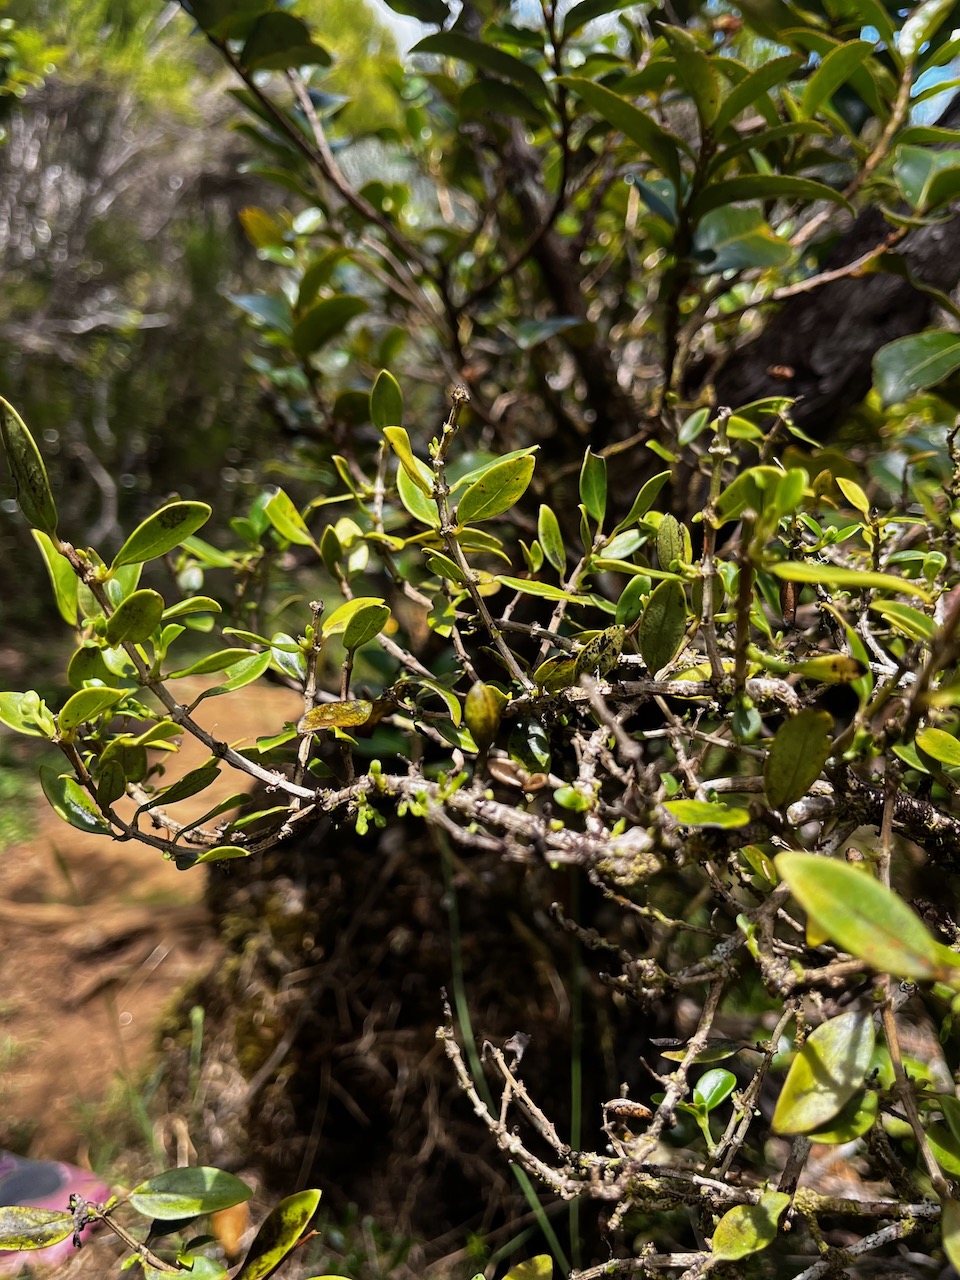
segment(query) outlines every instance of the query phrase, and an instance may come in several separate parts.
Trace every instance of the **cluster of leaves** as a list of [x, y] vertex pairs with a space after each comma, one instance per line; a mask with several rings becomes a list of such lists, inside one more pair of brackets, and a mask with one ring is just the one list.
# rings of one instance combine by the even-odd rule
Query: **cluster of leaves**
[[[655, 1092], [606, 1104], [603, 1151], [571, 1150], [499, 1050], [503, 1098], [489, 1107], [448, 1021], [443, 1042], [464, 1089], [508, 1156], [556, 1194], [612, 1203], [611, 1232], [641, 1214], [686, 1206], [699, 1216], [698, 1247], [651, 1260], [694, 1278], [767, 1249], [809, 1253], [808, 1280], [833, 1267], [832, 1222], [860, 1232], [851, 1254], [884, 1249], [939, 1222], [946, 1255], [960, 1261], [960, 1117], [948, 1074], [957, 1067], [958, 925], [942, 903], [927, 904], [925, 924], [897, 894], [905, 836], [947, 872], [960, 866], [958, 673], [960, 452], [944, 431], [940, 477], [915, 465], [894, 494], [793, 428], [782, 396], [730, 410], [681, 400], [691, 358], [724, 348], [754, 309], [832, 278], [810, 251], [831, 213], [868, 195], [886, 208], [892, 233], [848, 271], [899, 270], [895, 246], [948, 208], [960, 169], [956, 134], [908, 121], [916, 79], [949, 63], [956, 43], [941, 36], [950, 6], [930, 0], [899, 24], [877, 3], [866, 38], [862, 6], [791, 18], [773, 58], [758, 55], [738, 21], [715, 15], [652, 29], [623, 15], [614, 33], [593, 35], [590, 21], [620, 6], [588, 0], [529, 29], [476, 5], [418, 47], [438, 64], [403, 81], [408, 127], [390, 154], [407, 180], [368, 179], [348, 180], [331, 140], [339, 109], [321, 89], [329, 57], [303, 21], [277, 5], [193, 0], [191, 16], [244, 82], [247, 130], [301, 208], [287, 215], [247, 209], [243, 226], [283, 279], [277, 295], [237, 295], [261, 342], [251, 362], [300, 436], [282, 488], [264, 489], [226, 534], [200, 537], [211, 507], [177, 499], [151, 514], [111, 554], [67, 541], [38, 445], [13, 406], [0, 402], [3, 448], [64, 620], [78, 635], [62, 705], [50, 709], [34, 690], [0, 693], [0, 722], [58, 748], [68, 767], [43, 770], [46, 795], [74, 827], [147, 843], [182, 868], [262, 851], [324, 813], [362, 833], [407, 813], [439, 826], [461, 846], [525, 864], [578, 867], [642, 936], [644, 948], [561, 919], [614, 969], [605, 981], [642, 1006], [692, 994], [700, 1021]], [[195, 719], [196, 706], [269, 677], [299, 691], [303, 715], [248, 746], [220, 741]], [[895, 341], [877, 355], [878, 391], [891, 404], [947, 379], [955, 335], [930, 332]], [[800, 1181], [812, 1144], [857, 1143], [883, 1196], [829, 1195]], [[241, 792], [185, 823], [175, 805], [203, 793], [225, 766], [269, 789], [271, 807], [240, 815]], [[164, 771], [184, 733], [206, 745], [210, 760], [169, 783]], [[907, 1057], [900, 1046], [905, 1008], [937, 1026], [923, 1057]], [[426, 22], [448, 23], [442, 0], [405, 0]], [[758, 1104], [785, 1066], [770, 1119]], [[290, 584], [310, 608], [282, 602]], [[449, 398], [442, 421], [431, 382]], [[513, 1107], [537, 1139], [514, 1130]], [[644, 1271], [641, 1254], [616, 1269]]]

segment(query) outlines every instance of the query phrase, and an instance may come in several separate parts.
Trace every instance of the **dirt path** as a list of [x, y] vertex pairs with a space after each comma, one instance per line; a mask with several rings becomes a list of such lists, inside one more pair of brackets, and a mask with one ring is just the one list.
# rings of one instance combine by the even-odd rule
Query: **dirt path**
[[[90, 1155], [100, 1159], [123, 1138], [118, 1122], [113, 1133], [103, 1131], [103, 1103], [122, 1085], [136, 1092], [153, 1059], [154, 1033], [160, 1016], [186, 982], [216, 960], [219, 948], [203, 901], [203, 872], [179, 872], [152, 849], [80, 833], [61, 821], [39, 797], [37, 828], [28, 843], [6, 847], [0, 860], [0, 1145], [36, 1157], [53, 1157], [84, 1163]], [[301, 713], [297, 697], [282, 690], [260, 688], [202, 703], [198, 719], [212, 732], [235, 743], [251, 740]], [[225, 769], [215, 787], [174, 810], [180, 820], [196, 817], [224, 797], [244, 789], [242, 780]], [[202, 762], [207, 753], [190, 741], [166, 769], [170, 780]]]

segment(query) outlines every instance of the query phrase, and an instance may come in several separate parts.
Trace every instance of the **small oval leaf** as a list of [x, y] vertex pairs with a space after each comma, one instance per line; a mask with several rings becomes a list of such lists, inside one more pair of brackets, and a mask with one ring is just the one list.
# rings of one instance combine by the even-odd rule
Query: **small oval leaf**
[[200, 1166], [172, 1169], [142, 1183], [129, 1194], [129, 1203], [140, 1213], [148, 1217], [164, 1220], [187, 1218], [218, 1211], [248, 1200], [252, 1194], [251, 1189], [238, 1178], [217, 1168]]
[[356, 611], [350, 618], [343, 630], [342, 643], [348, 651], [353, 652], [376, 637], [383, 629], [392, 614], [387, 604], [378, 603], [368, 605]]
[[775, 735], [764, 766], [764, 784], [767, 797], [772, 807], [783, 809], [806, 795], [810, 787], [819, 776], [830, 753], [832, 745], [830, 733], [834, 721], [828, 712], [806, 708], [784, 722]]
[[373, 703], [368, 700], [348, 700], [326, 703], [314, 707], [303, 716], [296, 727], [302, 735], [332, 728], [346, 728], [358, 726], [367, 722], [373, 712]]
[[114, 558], [110, 569], [115, 570], [124, 565], [142, 563], [162, 556], [177, 546], [206, 523], [213, 511], [207, 503], [191, 501], [178, 501], [166, 505], [142, 522], [127, 539]]
[[80, 831], [98, 834], [112, 834], [111, 827], [101, 814], [92, 799], [72, 775], [60, 775], [52, 766], [42, 766], [40, 770], [41, 785], [48, 802], [61, 819]]
[[810, 1034], [792, 1062], [778, 1100], [772, 1122], [773, 1131], [783, 1134], [806, 1134], [822, 1128], [839, 1113], [853, 1095], [862, 1087], [865, 1074], [869, 1068], [875, 1042], [872, 1013], [852, 1010], [823, 1023]]
[[103, 687], [87, 687], [73, 694], [65, 704], [58, 716], [58, 725], [61, 733], [72, 733], [80, 724], [93, 719], [118, 703], [126, 694], [127, 690]]
[[457, 506], [456, 517], [458, 524], [463, 525], [489, 519], [502, 514], [515, 504], [528, 487], [534, 471], [535, 461], [533, 457], [527, 456], [502, 462], [488, 469], [482, 477], [468, 487]]
[[125, 642], [138, 643], [146, 640], [160, 623], [165, 607], [165, 602], [160, 594], [150, 589], [139, 589], [123, 600], [107, 622], [105, 637], [110, 647], [116, 647]]
[[716, 1258], [726, 1261], [737, 1260], [766, 1248], [776, 1237], [780, 1217], [790, 1202], [790, 1195], [780, 1192], [768, 1191], [763, 1193], [757, 1205], [739, 1205], [727, 1211], [719, 1221], [713, 1235], [712, 1252]]
[[403, 406], [403, 395], [397, 379], [387, 370], [380, 370], [371, 392], [371, 418], [374, 426], [382, 431], [391, 426], [397, 426], [402, 422]]
[[11, 1251], [42, 1249], [59, 1243], [69, 1237], [74, 1231], [74, 1218], [72, 1213], [47, 1209], [6, 1205], [0, 1207], [0, 1250]]
[[466, 697], [463, 718], [478, 747], [485, 751], [491, 746], [496, 737], [503, 711], [509, 699], [499, 689], [492, 685], [478, 681], [473, 684]]

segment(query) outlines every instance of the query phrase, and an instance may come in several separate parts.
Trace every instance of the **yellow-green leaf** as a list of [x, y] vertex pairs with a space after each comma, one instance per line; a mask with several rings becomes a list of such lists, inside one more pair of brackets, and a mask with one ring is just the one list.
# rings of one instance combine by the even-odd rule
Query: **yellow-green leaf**
[[792, 852], [778, 855], [775, 860], [776, 868], [801, 906], [841, 948], [864, 961], [873, 969], [903, 978], [927, 980], [949, 972], [945, 949], [935, 941], [919, 918], [903, 900], [876, 880], [846, 863], [809, 853]]
[[59, 553], [50, 537], [40, 529], [33, 528], [31, 532], [41, 552], [53, 590], [58, 610], [66, 623], [73, 628], [77, 625], [78, 578], [69, 562]]
[[836, 479], [836, 484], [853, 508], [865, 516], [869, 516], [869, 501], [864, 491], [859, 484], [852, 480], [839, 476]]
[[867, 570], [849, 569], [829, 564], [810, 561], [780, 561], [766, 567], [778, 578], [788, 581], [837, 587], [844, 589], [861, 590], [875, 589], [900, 592], [929, 600], [930, 594], [915, 582], [889, 574]]
[[457, 506], [456, 517], [459, 525], [486, 520], [502, 514], [514, 505], [529, 485], [535, 466], [535, 460], [531, 455], [499, 463], [488, 470], [476, 481], [467, 488]]
[[74, 1232], [74, 1215], [68, 1212], [19, 1206], [0, 1205], [0, 1251], [15, 1251], [47, 1248], [66, 1239]]
[[716, 1258], [726, 1261], [736, 1260], [760, 1251], [773, 1242], [777, 1234], [779, 1219], [790, 1202], [790, 1195], [780, 1192], [768, 1191], [763, 1193], [757, 1205], [739, 1205], [727, 1211], [721, 1218], [714, 1232], [712, 1243], [712, 1253]]
[[746, 825], [750, 820], [750, 813], [745, 809], [714, 802], [691, 800], [666, 801], [664, 808], [682, 825], [732, 828]]
[[935, 727], [926, 727], [919, 732], [916, 737], [916, 743], [917, 747], [935, 760], [950, 767], [960, 767], [960, 742], [951, 734]]
[[494, 686], [478, 681], [473, 684], [466, 697], [463, 718], [475, 741], [482, 751], [488, 749], [495, 739], [504, 708], [508, 701], [507, 696]]
[[308, 1189], [286, 1197], [271, 1212], [261, 1226], [251, 1246], [243, 1265], [233, 1280], [265, 1280], [279, 1265], [295, 1246], [316, 1212], [321, 1198], [321, 1190]]
[[116, 647], [125, 642], [137, 643], [146, 640], [160, 623], [165, 607], [163, 597], [152, 589], [139, 589], [123, 600], [107, 622], [105, 636], [109, 647]]
[[875, 1042], [872, 1014], [868, 1011], [851, 1010], [825, 1022], [811, 1033], [793, 1060], [779, 1097], [772, 1121], [773, 1130], [782, 1134], [807, 1134], [823, 1127], [837, 1115], [855, 1093], [862, 1087], [865, 1074], [869, 1068]]
[[941, 1231], [941, 1236], [945, 1254], [954, 1268], [960, 1269], [960, 1202], [952, 1198], [948, 1198], [942, 1202]]
[[426, 497], [430, 498], [432, 494], [432, 482], [424, 473], [428, 469], [414, 455], [408, 434], [405, 429], [399, 426], [388, 426], [383, 429], [384, 435], [398, 459], [405, 474]]
[[548, 1255], [538, 1255], [516, 1265], [509, 1270], [503, 1280], [551, 1280], [554, 1268], [553, 1259]]
[[105, 711], [117, 704], [126, 694], [126, 690], [103, 687], [87, 687], [73, 694], [68, 700], [59, 714], [58, 725], [61, 733], [70, 733], [83, 723], [94, 719]]
[[204, 525], [211, 515], [212, 509], [207, 503], [188, 501], [177, 501], [164, 506], [140, 524], [124, 543], [113, 560], [111, 567], [113, 571], [124, 565], [141, 563], [162, 556], [177, 546]]

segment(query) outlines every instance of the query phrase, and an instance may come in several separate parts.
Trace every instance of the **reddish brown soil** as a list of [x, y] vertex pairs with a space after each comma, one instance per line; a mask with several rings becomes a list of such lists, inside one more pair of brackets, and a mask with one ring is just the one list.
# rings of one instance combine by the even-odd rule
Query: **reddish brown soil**
[[[0, 1144], [34, 1157], [53, 1157], [83, 1163], [122, 1142], [118, 1083], [137, 1091], [155, 1063], [154, 1034], [160, 1015], [189, 981], [217, 958], [218, 947], [203, 900], [203, 872], [180, 872], [151, 848], [79, 833], [59, 819], [40, 796], [33, 838], [0, 854]], [[282, 690], [258, 689], [253, 697], [246, 691], [202, 704], [197, 718], [212, 732], [235, 743], [249, 741], [298, 714], [298, 699]], [[225, 769], [214, 788], [175, 808], [177, 819], [197, 817], [220, 799], [243, 789], [243, 780]], [[166, 768], [169, 781], [202, 762], [207, 753], [190, 740]], [[112, 1097], [109, 1133], [102, 1130], [105, 1103]]]

